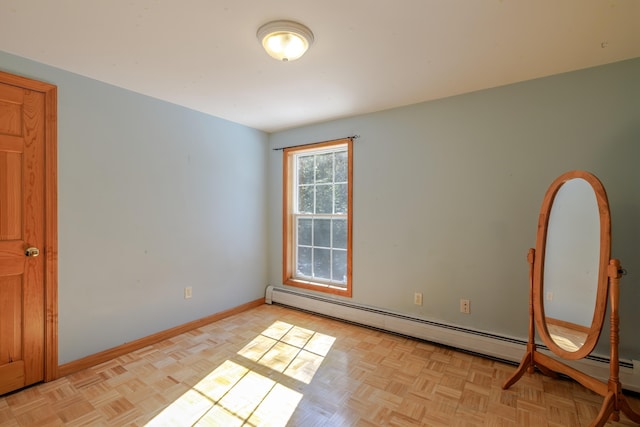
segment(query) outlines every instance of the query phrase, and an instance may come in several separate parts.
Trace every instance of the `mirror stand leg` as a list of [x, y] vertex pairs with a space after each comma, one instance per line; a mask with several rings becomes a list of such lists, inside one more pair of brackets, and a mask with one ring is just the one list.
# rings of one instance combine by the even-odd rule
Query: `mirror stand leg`
[[610, 308], [611, 324], [610, 345], [611, 351], [610, 370], [609, 389], [614, 395], [615, 399], [614, 412], [615, 420], [619, 420], [619, 411], [621, 411], [630, 419], [635, 422], [640, 424], [640, 414], [634, 411], [629, 404], [622, 392], [622, 386], [619, 377], [619, 355], [618, 351], [619, 341], [619, 306], [620, 292], [619, 285], [623, 270], [618, 259], [610, 259], [608, 274], [610, 281]]
[[640, 414], [632, 409], [624, 395], [620, 394], [618, 397], [618, 408], [631, 420], [635, 422], [640, 424]]
[[532, 349], [530, 344], [527, 345], [527, 350], [517, 369], [507, 381], [503, 384], [502, 389], [505, 390], [515, 383], [523, 376], [525, 372], [529, 371], [531, 374], [534, 369], [533, 358], [533, 353], [535, 350], [535, 344]]
[[615, 393], [610, 391], [605, 397], [599, 413], [589, 427], [599, 427], [604, 426], [607, 422], [609, 418], [615, 411]]
[[517, 369], [507, 381], [503, 384], [502, 389], [505, 390], [507, 389], [516, 382], [524, 375], [525, 371], [531, 374], [535, 373], [535, 359], [534, 355], [536, 351], [535, 338], [534, 302], [534, 293], [533, 270], [535, 255], [535, 249], [530, 248], [527, 255], [527, 260], [529, 264], [529, 329], [528, 334], [529, 334], [526, 352]]
[[531, 374], [534, 373], [536, 368], [540, 370], [545, 375], [553, 378], [557, 378], [559, 377], [557, 373], [543, 364], [542, 361], [536, 361], [536, 345], [529, 343], [527, 346], [527, 350], [517, 369], [507, 381], [503, 384], [502, 389], [505, 390], [515, 383], [527, 372]]
[[619, 356], [618, 352], [619, 338], [619, 318], [618, 309], [620, 293], [619, 292], [619, 284], [622, 270], [618, 259], [610, 259], [608, 274], [609, 275], [610, 305], [610, 348], [611, 352], [610, 359], [610, 377], [608, 383], [608, 392], [606, 395], [600, 411], [592, 425], [594, 427], [603, 425], [610, 419], [617, 422], [620, 418], [620, 410], [631, 420], [640, 424], [640, 413], [633, 410], [623, 394], [622, 387], [619, 377]]
[[609, 390], [604, 399], [601, 409], [590, 427], [598, 427], [603, 426], [609, 421], [620, 421], [620, 411], [627, 417], [634, 422], [640, 424], [640, 414], [633, 409], [622, 392], [622, 388], [620, 382], [610, 381], [608, 385]]

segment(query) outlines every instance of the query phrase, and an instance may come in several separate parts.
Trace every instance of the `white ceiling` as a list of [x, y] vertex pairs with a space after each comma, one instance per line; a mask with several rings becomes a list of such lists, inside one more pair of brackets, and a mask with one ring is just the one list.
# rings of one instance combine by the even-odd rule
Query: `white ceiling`
[[[5, 51], [258, 129], [270, 132], [297, 126], [396, 107], [637, 57], [640, 57], [640, 0], [169, 0], [0, 0], [0, 50]], [[267, 56], [254, 34], [259, 26], [274, 19], [294, 19], [310, 27], [316, 39], [308, 53], [298, 61], [282, 63]]]

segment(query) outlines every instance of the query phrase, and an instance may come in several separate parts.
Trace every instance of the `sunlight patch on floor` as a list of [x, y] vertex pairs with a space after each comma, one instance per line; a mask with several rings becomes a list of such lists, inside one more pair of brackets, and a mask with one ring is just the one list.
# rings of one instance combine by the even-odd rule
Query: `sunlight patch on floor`
[[302, 382], [309, 384], [323, 360], [330, 350], [335, 340], [334, 337], [307, 329], [298, 327], [278, 320], [237, 353], [250, 360]]
[[308, 385], [335, 341], [333, 337], [283, 322], [277, 321], [264, 331], [238, 352], [238, 355], [267, 368], [275, 373], [268, 377], [236, 362], [229, 360], [224, 362], [150, 421], [146, 426], [222, 426], [226, 427], [241, 426], [285, 426], [304, 395], [276, 381], [278, 373]]

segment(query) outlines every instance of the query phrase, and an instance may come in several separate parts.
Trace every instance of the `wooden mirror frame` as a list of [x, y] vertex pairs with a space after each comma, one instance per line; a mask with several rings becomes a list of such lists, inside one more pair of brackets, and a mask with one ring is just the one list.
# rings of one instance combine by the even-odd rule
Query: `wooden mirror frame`
[[[539, 216], [536, 245], [536, 254], [533, 266], [533, 295], [535, 320], [539, 336], [548, 348], [557, 355], [565, 359], [575, 360], [584, 358], [592, 352], [596, 345], [600, 336], [606, 312], [608, 287], [608, 268], [611, 252], [611, 226], [609, 205], [605, 189], [600, 181], [593, 174], [583, 171], [570, 171], [559, 176], [550, 186], [545, 194]], [[544, 307], [544, 270], [549, 220], [554, 201], [559, 190], [567, 182], [574, 179], [583, 179], [590, 185], [594, 192], [599, 214], [600, 233], [600, 245], [596, 297], [592, 321], [585, 342], [578, 350], [571, 352], [560, 347], [553, 339], [548, 331]]]
[[[536, 249], [530, 248], [527, 257], [529, 265], [529, 336], [525, 353], [517, 369], [501, 388], [505, 390], [514, 384], [527, 372], [533, 374], [536, 368], [546, 375], [557, 378], [560, 373], [573, 379], [587, 388], [604, 397], [601, 408], [590, 427], [601, 427], [609, 420], [618, 421], [620, 410], [633, 421], [640, 424], [640, 414], [633, 410], [623, 394], [619, 376], [619, 317], [618, 310], [620, 293], [619, 286], [620, 278], [623, 271], [618, 259], [609, 259], [611, 242], [610, 231], [610, 215], [605, 191], [600, 181], [591, 174], [581, 171], [571, 171], [560, 176], [551, 185], [544, 198], [539, 221], [536, 245], [541, 254], [536, 254]], [[550, 210], [557, 191], [567, 181], [574, 178], [582, 178], [589, 182], [596, 193], [596, 197], [600, 211], [601, 234], [601, 249], [599, 261], [598, 284], [594, 314], [588, 338], [583, 346], [577, 352], [569, 352], [559, 347], [550, 336], [544, 318], [543, 289], [542, 279], [545, 248]], [[536, 325], [542, 339], [556, 355], [562, 358], [575, 360], [586, 356], [592, 351], [599, 338], [608, 302], [610, 309], [610, 341], [609, 380], [605, 382], [580, 371], [552, 357], [538, 351], [535, 341]], [[602, 212], [602, 207], [606, 207], [606, 212]]]

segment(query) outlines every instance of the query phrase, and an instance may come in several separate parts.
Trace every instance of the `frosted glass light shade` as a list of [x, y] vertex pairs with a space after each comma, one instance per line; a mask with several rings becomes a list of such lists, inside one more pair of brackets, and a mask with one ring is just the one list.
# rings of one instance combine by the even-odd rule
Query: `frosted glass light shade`
[[257, 32], [257, 37], [262, 44], [266, 52], [272, 57], [281, 61], [292, 61], [298, 59], [304, 54], [314, 41], [313, 33], [304, 25], [291, 21], [280, 20], [267, 23], [260, 27]]

